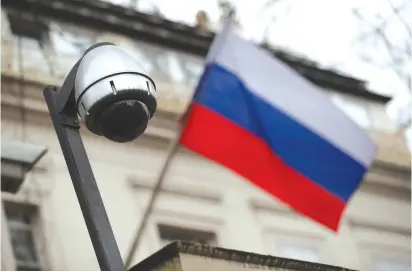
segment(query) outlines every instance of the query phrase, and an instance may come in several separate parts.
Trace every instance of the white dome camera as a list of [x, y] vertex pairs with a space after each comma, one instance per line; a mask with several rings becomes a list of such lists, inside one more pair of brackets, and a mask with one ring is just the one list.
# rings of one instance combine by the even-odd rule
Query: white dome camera
[[89, 130], [97, 135], [101, 135], [113, 141], [122, 143], [132, 141], [141, 135], [145, 130], [149, 121], [154, 114], [157, 106], [156, 97], [156, 89], [153, 81], [139, 64], [133, 58], [120, 48], [110, 43], [100, 43], [89, 48], [84, 55], [74, 67], [74, 95], [77, 112], [86, 125]]

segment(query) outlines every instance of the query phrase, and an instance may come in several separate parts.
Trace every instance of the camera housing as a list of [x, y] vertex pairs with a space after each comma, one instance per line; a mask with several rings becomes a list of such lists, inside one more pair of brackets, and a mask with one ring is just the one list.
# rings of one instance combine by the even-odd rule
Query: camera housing
[[118, 47], [112, 44], [104, 44], [86, 51], [79, 64], [75, 79], [75, 97], [77, 113], [85, 123], [86, 127], [95, 134], [103, 136], [113, 141], [121, 143], [132, 141], [141, 135], [147, 127], [149, 121], [155, 113], [157, 107], [156, 96], [156, 89], [154, 81], [149, 77], [140, 64], [124, 51]]

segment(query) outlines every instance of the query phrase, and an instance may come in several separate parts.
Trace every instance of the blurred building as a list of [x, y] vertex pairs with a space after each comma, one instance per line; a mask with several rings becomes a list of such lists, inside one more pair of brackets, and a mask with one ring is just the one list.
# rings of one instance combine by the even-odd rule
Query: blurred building
[[[169, 143], [176, 133], [176, 120], [183, 111], [202, 71], [203, 59], [214, 35], [204, 27], [191, 27], [99, 1], [45, 0], [2, 0], [1, 23], [2, 46], [1, 121], [2, 149], [12, 150], [17, 146], [23, 156], [34, 146], [48, 151], [25, 177], [24, 182], [18, 193], [2, 192], [2, 269], [35, 270], [98, 270], [98, 265], [66, 166], [42, 94], [42, 89], [49, 84], [60, 85], [67, 72], [88, 46], [99, 41], [114, 42], [130, 52], [155, 79], [158, 90], [159, 108], [146, 133], [138, 140], [129, 144], [116, 144], [91, 134], [82, 127], [81, 131], [122, 255], [125, 256], [147, 203], [157, 175], [166, 157]], [[367, 90], [364, 82], [318, 67], [313, 63], [273, 49], [272, 52], [326, 92], [338, 106], [369, 132], [379, 146], [378, 155], [362, 186], [350, 202], [338, 234], [332, 233], [321, 226], [299, 215], [228, 170], [186, 150], [179, 151], [168, 174], [165, 186], [157, 202], [141, 245], [134, 259], [136, 263], [173, 240], [192, 240], [228, 248], [319, 262], [361, 270], [409, 270], [411, 266], [411, 209], [410, 156], [401, 135], [397, 134], [385, 111], [385, 105], [390, 98], [375, 94]], [[2, 167], [2, 180], [12, 180], [12, 168]]]

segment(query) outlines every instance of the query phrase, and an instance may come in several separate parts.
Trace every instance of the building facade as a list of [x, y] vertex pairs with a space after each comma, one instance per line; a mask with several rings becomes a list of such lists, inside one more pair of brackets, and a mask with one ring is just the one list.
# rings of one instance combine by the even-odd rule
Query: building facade
[[[167, 155], [168, 147], [176, 132], [178, 119], [188, 102], [195, 85], [202, 71], [203, 60], [214, 34], [204, 29], [171, 22], [156, 16], [141, 13], [99, 1], [45, 0], [2, 0], [2, 34], [1, 128], [2, 146], [18, 142], [20, 146], [31, 145], [47, 148], [47, 152], [25, 178], [18, 193], [2, 192], [2, 269], [15, 270], [99, 270], [98, 265], [57, 138], [41, 90], [48, 85], [61, 85], [66, 74], [87, 47], [96, 42], [103, 41], [113, 42], [125, 49], [138, 60], [156, 81], [158, 95], [158, 110], [144, 135], [132, 143], [118, 144], [96, 136], [81, 127], [81, 132], [121, 253], [125, 257], [147, 204], [157, 176]], [[411, 270], [411, 210], [410, 155], [401, 135], [397, 134], [385, 111], [385, 104], [390, 99], [368, 91], [364, 82], [320, 68], [311, 62], [286, 53], [266, 48], [330, 95], [334, 102], [360, 125], [366, 129], [379, 146], [378, 154], [360, 189], [351, 200], [337, 234], [301, 216], [230, 171], [187, 150], [180, 149], [175, 157], [141, 243], [134, 258], [134, 264], [156, 251], [172, 240], [192, 240], [233, 249], [305, 260], [362, 270]], [[3, 167], [2, 180], [11, 175]]]

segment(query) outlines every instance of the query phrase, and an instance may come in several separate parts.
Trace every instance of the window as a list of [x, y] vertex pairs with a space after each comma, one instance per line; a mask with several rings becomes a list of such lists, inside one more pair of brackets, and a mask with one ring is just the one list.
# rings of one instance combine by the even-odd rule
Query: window
[[152, 74], [154, 69], [154, 66], [151, 61], [147, 56], [144, 51], [140, 48], [133, 48], [132, 50], [128, 50], [128, 54], [129, 52], [135, 60], [140, 64], [147, 73]]
[[357, 240], [360, 251], [361, 270], [390, 271], [411, 271], [411, 252], [410, 241], [411, 237], [406, 225], [404, 229], [401, 227], [396, 231], [390, 231], [381, 227], [365, 225], [360, 222], [355, 222], [352, 226], [352, 231], [353, 237]]
[[74, 56], [79, 57], [83, 54], [86, 49], [92, 45], [97, 42], [97, 37], [91, 33], [72, 27], [54, 24], [51, 31], [51, 38], [53, 45], [54, 49], [58, 52], [70, 56]]
[[363, 268], [366, 270], [383, 271], [411, 271], [411, 261], [410, 252], [407, 250], [395, 247], [388, 247], [380, 245], [375, 246], [369, 245], [367, 246], [363, 245], [362, 249], [364, 260]]
[[278, 247], [278, 256], [281, 257], [300, 260], [312, 262], [319, 262], [319, 253], [317, 249], [315, 247], [305, 246], [286, 244], [280, 244]]
[[36, 213], [35, 207], [30, 205], [26, 205], [11, 203], [4, 203], [5, 213], [7, 220], [11, 242], [16, 263], [16, 270], [19, 271], [23, 270], [28, 271], [37, 271], [41, 270], [41, 267], [35, 244], [34, 234], [33, 219]]
[[183, 82], [193, 86], [196, 85], [203, 71], [203, 64], [202, 59], [191, 56], [184, 53], [174, 52], [169, 52], [168, 56], [169, 58], [169, 73], [172, 79], [177, 82]]
[[203, 70], [203, 59], [177, 51], [164, 48], [151, 44], [147, 44], [139, 41], [136, 46], [130, 52], [133, 57], [141, 64], [145, 71], [160, 80], [164, 80], [193, 85], [197, 84]]
[[[146, 55], [152, 65], [152, 72], [163, 79], [166, 80], [170, 79], [169, 64], [169, 60], [167, 56], [167, 49], [161, 49], [160, 47], [154, 46], [152, 45], [151, 47], [147, 46], [147, 48], [145, 45], [144, 51], [141, 52]], [[143, 46], [141, 49], [143, 50]]]
[[376, 256], [372, 258], [372, 265], [371, 270], [378, 271], [411, 271], [411, 264], [409, 259], [409, 261], [405, 259], [397, 258], [392, 258]]
[[148, 73], [163, 80], [167, 80], [170, 79], [169, 72], [169, 60], [167, 56], [167, 50], [154, 45], [142, 43], [138, 43], [131, 53], [134, 58], [139, 62]]
[[173, 53], [169, 53], [171, 54], [168, 54], [169, 66], [170, 64], [169, 70], [172, 80], [176, 82], [184, 82], [185, 80], [185, 75], [180, 62], [179, 59], [181, 56], [178, 55]]
[[203, 60], [202, 59], [189, 56], [185, 56], [184, 58], [181, 58], [183, 68], [186, 74], [186, 80], [188, 84], [192, 85], [196, 85], [199, 80], [204, 68]]
[[99, 36], [91, 31], [70, 25], [51, 23], [50, 40], [51, 46], [51, 50], [53, 54], [53, 75], [59, 78], [64, 79], [78, 58], [82, 56], [87, 48], [99, 41]]
[[182, 241], [191, 242], [210, 245], [215, 247], [217, 244], [216, 234], [210, 231], [196, 230], [164, 225], [158, 225], [158, 229], [161, 242], [161, 246], [165, 246], [170, 243], [174, 241]]
[[294, 234], [290, 233], [280, 233], [276, 232], [268, 235], [266, 239], [269, 246], [269, 254], [280, 257], [299, 260], [311, 262], [324, 262], [321, 255], [321, 244], [322, 240], [319, 238], [317, 238], [298, 233]]

